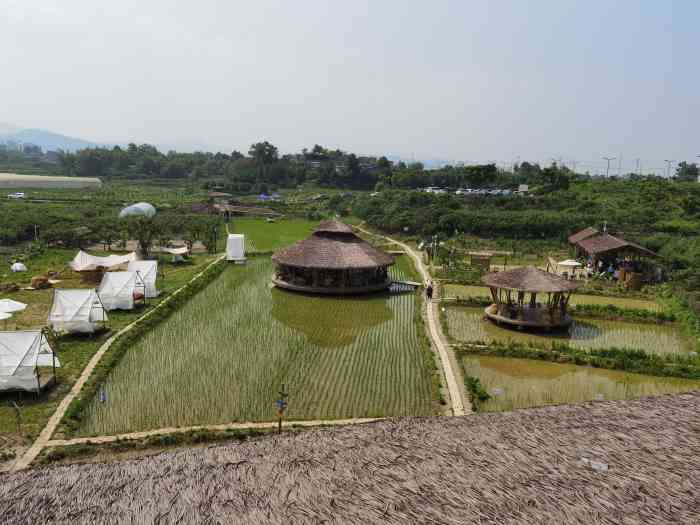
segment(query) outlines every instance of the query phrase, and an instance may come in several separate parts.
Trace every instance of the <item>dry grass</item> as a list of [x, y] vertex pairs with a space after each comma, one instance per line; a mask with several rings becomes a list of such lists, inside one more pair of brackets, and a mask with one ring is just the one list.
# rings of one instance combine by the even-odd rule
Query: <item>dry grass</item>
[[0, 486], [0, 512], [4, 523], [125, 523], [129, 522], [190, 523], [497, 523], [501, 524], [584, 523], [697, 523], [700, 507], [697, 489], [700, 484], [700, 392], [641, 400], [543, 408], [459, 418], [406, 418], [364, 425], [266, 437], [243, 443], [188, 450], [115, 463], [63, 466], [5, 476]]

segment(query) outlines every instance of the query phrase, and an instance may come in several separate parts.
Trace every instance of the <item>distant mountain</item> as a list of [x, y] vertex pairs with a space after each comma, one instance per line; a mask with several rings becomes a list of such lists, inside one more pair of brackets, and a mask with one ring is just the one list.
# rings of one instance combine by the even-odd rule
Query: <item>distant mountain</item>
[[27, 143], [39, 146], [45, 151], [55, 151], [60, 149], [73, 152], [77, 150], [91, 147], [106, 146], [110, 145], [100, 144], [77, 138], [67, 136], [45, 130], [35, 129], [23, 129], [10, 124], [0, 123], [0, 143], [14, 142], [19, 143]]

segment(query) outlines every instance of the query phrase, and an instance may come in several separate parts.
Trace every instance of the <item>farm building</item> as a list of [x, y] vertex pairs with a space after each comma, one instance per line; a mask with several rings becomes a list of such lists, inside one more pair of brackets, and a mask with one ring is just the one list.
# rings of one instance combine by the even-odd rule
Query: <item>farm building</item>
[[99, 178], [81, 177], [47, 176], [31, 175], [23, 175], [11, 173], [0, 173], [0, 188], [66, 188], [70, 189], [91, 188], [99, 188], [102, 184]]
[[156, 287], [156, 283], [158, 274], [158, 262], [154, 260], [141, 260], [137, 261], [133, 261], [128, 264], [127, 271], [132, 272], [138, 272], [145, 286], [145, 298], [155, 298], [159, 294]]
[[93, 333], [107, 322], [107, 315], [97, 292], [93, 289], [56, 289], [48, 319], [48, 324], [55, 332], [82, 333]]
[[656, 253], [636, 243], [611, 235], [606, 232], [600, 232], [594, 228], [589, 227], [569, 236], [568, 241], [576, 250], [579, 254], [589, 256], [598, 259], [604, 259], [610, 257], [623, 257], [627, 256], [644, 257], [657, 257]]
[[366, 293], [382, 290], [389, 287], [388, 267], [395, 263], [392, 256], [372, 246], [357, 236], [348, 225], [333, 220], [321, 222], [311, 236], [293, 245], [277, 251], [271, 258], [277, 267], [272, 281], [278, 287], [298, 291], [338, 295]]
[[[579, 284], [531, 266], [526, 266], [507, 271], [487, 274], [482, 280], [489, 287], [494, 303], [486, 308], [485, 316], [498, 324], [503, 324], [520, 328], [540, 328], [549, 329], [569, 326], [572, 320], [567, 311], [570, 296]], [[541, 298], [546, 298], [546, 303], [538, 301], [538, 293]]]
[[124, 272], [108, 272], [104, 274], [102, 281], [98, 290], [98, 294], [105, 310], [109, 311], [118, 309], [125, 310], [129, 310], [133, 309], [135, 302], [141, 300], [145, 297], [145, 285], [143, 280], [137, 272], [122, 271]]
[[[44, 388], [55, 382], [55, 368], [61, 366], [44, 332], [39, 330], [33, 331], [10, 331], [0, 332], [0, 391], [8, 391], [19, 390], [35, 392], [39, 393]], [[50, 368], [51, 372], [42, 374], [40, 368]]]

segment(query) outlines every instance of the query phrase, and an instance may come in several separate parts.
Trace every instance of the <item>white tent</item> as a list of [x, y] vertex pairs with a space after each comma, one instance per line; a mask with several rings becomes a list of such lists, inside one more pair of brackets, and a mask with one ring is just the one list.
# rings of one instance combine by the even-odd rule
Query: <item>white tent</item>
[[105, 309], [109, 311], [117, 309], [130, 310], [134, 308], [134, 297], [135, 293], [140, 293], [145, 295], [145, 288], [142, 278], [135, 272], [124, 271], [122, 272], [109, 272], [105, 273], [97, 293]]
[[226, 260], [231, 261], [245, 261], [245, 242], [243, 234], [229, 234], [227, 239], [226, 254]]
[[48, 319], [48, 324], [55, 332], [84, 333], [94, 333], [97, 328], [108, 320], [107, 315], [95, 289], [55, 289], [53, 302]]
[[25, 264], [24, 264], [20, 262], [16, 262], [11, 265], [11, 271], [14, 272], [24, 272], [28, 271], [28, 269]]
[[99, 267], [103, 267], [107, 269], [114, 269], [120, 266], [129, 264], [127, 263], [137, 260], [137, 256], [135, 252], [124, 255], [110, 255], [105, 257], [93, 256], [81, 250], [69, 264], [72, 269], [78, 272], [95, 270]]
[[60, 366], [59, 360], [55, 355], [43, 331], [35, 331], [24, 331], [0, 332], [0, 391], [13, 390], [40, 391], [42, 386], [42, 377], [46, 378], [45, 374], [41, 374], [38, 367], [52, 367], [52, 376], [55, 380], [55, 368]]
[[22, 311], [26, 309], [27, 305], [23, 303], [9, 299], [0, 299], [0, 312], [7, 313], [12, 313]]
[[181, 246], [183, 247], [166, 248], [162, 248], [161, 251], [167, 253], [174, 255], [185, 255], [189, 253], [189, 250], [187, 246]]
[[156, 210], [154, 206], [149, 203], [145, 202], [141, 202], [128, 206], [122, 209], [119, 214], [119, 218], [122, 218], [130, 216], [139, 216], [152, 217], [156, 215]]
[[158, 292], [156, 287], [156, 283], [158, 271], [158, 265], [157, 261], [149, 260], [142, 260], [138, 261], [134, 261], [129, 263], [127, 270], [131, 272], [138, 272], [145, 285], [145, 298], [153, 298], [158, 296]]

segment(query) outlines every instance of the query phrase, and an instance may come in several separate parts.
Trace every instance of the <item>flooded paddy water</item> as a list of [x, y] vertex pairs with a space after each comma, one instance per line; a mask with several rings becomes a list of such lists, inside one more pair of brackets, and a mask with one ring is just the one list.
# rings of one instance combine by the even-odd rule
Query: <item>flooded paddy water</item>
[[480, 411], [505, 411], [514, 409], [555, 404], [570, 404], [596, 400], [613, 400], [671, 393], [676, 393], [700, 389], [700, 381], [675, 378], [650, 376], [603, 369], [533, 360], [490, 356], [464, 356], [461, 360], [466, 374], [473, 377], [478, 377], [484, 389], [491, 395], [491, 399], [481, 403], [479, 407]]
[[620, 348], [637, 349], [656, 354], [687, 353], [693, 350], [692, 342], [681, 334], [677, 326], [670, 324], [636, 323], [632, 322], [577, 318], [565, 332], [546, 334], [522, 331], [501, 327], [483, 319], [483, 307], [466, 307], [453, 305], [444, 307], [444, 314], [447, 321], [449, 335], [458, 341], [467, 342], [475, 341], [494, 342], [514, 342], [534, 344], [541, 347], [549, 347], [553, 342], [564, 343], [576, 348], [585, 349]]

